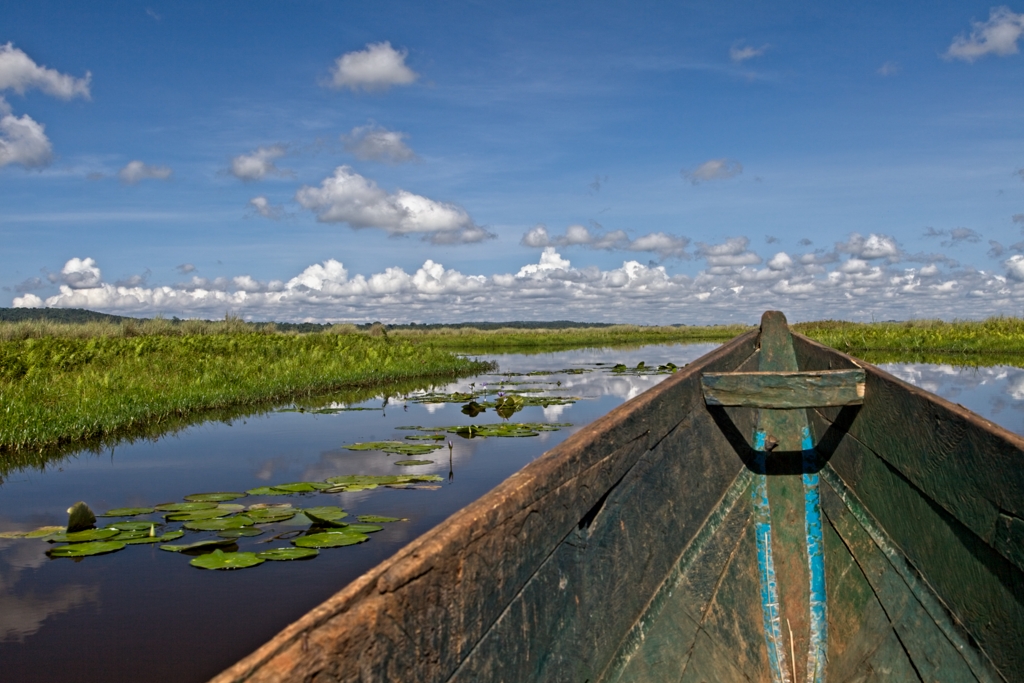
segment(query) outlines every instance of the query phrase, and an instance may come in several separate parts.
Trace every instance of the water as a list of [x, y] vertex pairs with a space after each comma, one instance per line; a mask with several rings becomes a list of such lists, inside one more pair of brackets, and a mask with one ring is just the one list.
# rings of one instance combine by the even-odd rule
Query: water
[[[580, 397], [576, 404], [526, 408], [512, 418], [516, 422], [571, 422], [574, 426], [528, 438], [462, 439], [454, 435], [450, 466], [447, 447], [423, 457], [436, 463], [407, 469], [392, 464], [406, 456], [344, 450], [346, 443], [402, 439], [412, 432], [395, 429], [407, 425], [432, 426], [499, 422], [492, 409], [472, 419], [461, 413], [459, 404], [430, 404], [371, 401], [361, 404], [376, 410], [330, 414], [275, 412], [227, 422], [205, 423], [159, 439], [120, 446], [101, 455], [83, 453], [44, 469], [12, 472], [0, 486], [0, 531], [66, 523], [65, 508], [84, 499], [95, 511], [181, 500], [185, 494], [208, 491], [236, 491], [292, 481], [319, 481], [340, 474], [432, 473], [443, 477], [437, 488], [399, 490], [383, 488], [355, 493], [244, 499], [237, 502], [292, 502], [295, 506], [338, 505], [351, 513], [409, 518], [389, 525], [358, 546], [324, 550], [311, 562], [267, 562], [256, 568], [226, 573], [191, 568], [188, 556], [162, 551], [154, 545], [130, 546], [117, 553], [74, 561], [46, 557], [47, 543], [32, 539], [0, 540], [0, 677], [5, 681], [202, 681], [219, 672], [415, 537], [434, 526], [591, 421], [666, 378], [658, 375], [617, 375], [600, 363], [686, 363], [709, 351], [715, 345], [675, 345], [629, 350], [593, 350], [494, 357], [503, 373], [586, 368], [592, 372], [511, 378], [515, 381], [543, 382], [550, 395]], [[959, 403], [1019, 433], [1024, 433], [1024, 370], [1004, 367], [962, 370], [944, 366], [888, 365], [886, 370]], [[438, 390], [468, 391], [488, 383], [493, 398], [499, 376], [467, 378]], [[261, 544], [270, 534], [240, 541], [242, 551], [287, 546], [287, 541]], [[192, 532], [178, 543], [214, 536]]]

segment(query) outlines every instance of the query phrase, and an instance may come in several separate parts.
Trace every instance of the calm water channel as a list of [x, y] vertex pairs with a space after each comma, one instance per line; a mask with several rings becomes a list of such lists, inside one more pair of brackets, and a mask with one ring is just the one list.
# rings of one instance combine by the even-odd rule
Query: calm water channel
[[[680, 366], [709, 351], [713, 344], [494, 356], [502, 373], [465, 379], [431, 390], [437, 393], [486, 391], [477, 401], [498, 399], [498, 392], [579, 400], [558, 405], [524, 407], [509, 422], [573, 424], [528, 438], [466, 438], [446, 433], [455, 445], [450, 460], [447, 445], [432, 454], [412, 456], [434, 462], [405, 468], [394, 463], [410, 456], [344, 449], [348, 443], [405, 440], [405, 436], [435, 432], [398, 429], [406, 426], [435, 427], [502, 422], [492, 407], [472, 419], [461, 411], [462, 402], [426, 403], [415, 395], [363, 402], [368, 410], [325, 413], [276, 411], [231, 421], [205, 423], [159, 439], [117, 446], [112, 452], [79, 454], [46, 467], [9, 473], [0, 485], [0, 532], [66, 524], [65, 508], [82, 499], [98, 512], [121, 507], [151, 506], [199, 492], [239, 491], [292, 482], [320, 482], [337, 475], [436, 474], [442, 480], [410, 488], [380, 488], [356, 492], [246, 497], [233, 504], [290, 503], [296, 508], [336, 504], [355, 516], [379, 515], [409, 520], [385, 524], [363, 544], [323, 549], [314, 560], [273, 562], [238, 571], [206, 571], [189, 566], [192, 556], [160, 550], [159, 544], [131, 545], [116, 553], [73, 560], [46, 556], [51, 544], [35, 539], [0, 539], [0, 678], [4, 681], [204, 681], [260, 645], [275, 633], [405, 544], [475, 499], [581, 427], [664, 379], [666, 375], [611, 371], [617, 362], [634, 369], [641, 360], [649, 367], [670, 362]], [[885, 366], [888, 371], [948, 398], [1018, 433], [1024, 433], [1024, 369], [1005, 367], [966, 369], [926, 365]], [[295, 519], [267, 526], [264, 535], [239, 539], [239, 550], [256, 551], [288, 546], [287, 538], [264, 543], [277, 534], [305, 530]], [[215, 532], [191, 532], [175, 544], [216, 537]], [[160, 512], [132, 519], [162, 520]]]

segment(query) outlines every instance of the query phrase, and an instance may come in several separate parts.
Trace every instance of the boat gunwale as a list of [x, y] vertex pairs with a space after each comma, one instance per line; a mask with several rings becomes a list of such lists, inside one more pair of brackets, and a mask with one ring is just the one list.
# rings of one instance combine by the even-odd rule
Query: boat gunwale
[[[291, 648], [298, 645], [302, 652], [309, 652], [309, 635], [332, 620], [366, 609], [367, 613], [361, 615], [363, 623], [373, 623], [386, 605], [365, 605], [365, 599], [394, 593], [435, 569], [433, 559], [461, 551], [483, 536], [498, 529], [521, 512], [536, 504], [583, 469], [583, 454], [598, 452], [602, 456], [592, 456], [590, 466], [639, 438], [627, 439], [621, 443], [609, 442], [608, 435], [629, 422], [635, 416], [644, 414], [649, 406], [688, 382], [693, 383], [696, 394], [700, 397], [700, 376], [705, 369], [748, 346], [754, 352], [759, 330], [755, 329], [737, 336], [682, 368], [662, 382], [615, 408], [582, 428], [479, 498], [454, 513], [432, 529], [426, 532], [316, 606], [253, 652], [211, 679], [210, 683], [251, 680]], [[668, 434], [653, 434], [648, 430], [640, 434], [648, 436], [647, 450]], [[467, 656], [492, 625], [492, 620], [464, 650]], [[606, 492], [591, 492], [592, 501], [581, 503], [584, 511], [589, 510]], [[451, 676], [464, 659], [463, 655], [445, 676]], [[271, 680], [282, 680], [267, 670]]]

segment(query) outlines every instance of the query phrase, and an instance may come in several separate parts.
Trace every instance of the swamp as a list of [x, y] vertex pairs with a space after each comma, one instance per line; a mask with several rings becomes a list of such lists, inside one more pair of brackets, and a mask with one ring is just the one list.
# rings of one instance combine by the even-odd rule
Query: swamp
[[[488, 348], [478, 333], [447, 334], [451, 339], [435, 346], [397, 329], [385, 335], [309, 335], [305, 347], [311, 355], [323, 344], [343, 344], [363, 367], [429, 358], [441, 371], [408, 374], [315, 389], [292, 384], [244, 402], [223, 401], [206, 409], [169, 409], [159, 421], [81, 432], [78, 437], [9, 438], [6, 430], [0, 473], [0, 659], [10, 680], [52, 680], [55, 670], [69, 681], [202, 681], [219, 672], [404, 545], [483, 494], [577, 430], [714, 348], [717, 340], [610, 347], [582, 344]], [[950, 399], [1015, 432], [1024, 434], [1024, 370], [1011, 349], [984, 356], [967, 341], [946, 351], [930, 346], [928, 326], [917, 326], [911, 346], [853, 350], [905, 380]], [[121, 383], [141, 366], [132, 364], [140, 340], [166, 352], [171, 336], [83, 335], [73, 343], [28, 335], [14, 343], [46, 347], [31, 364], [5, 344], [4, 389], [44, 367], [64, 372], [62, 381], [37, 384], [23, 405], [60, 413], [86, 382], [101, 382], [105, 372]], [[69, 507], [81, 500], [98, 516], [94, 531], [64, 531]], [[236, 348], [261, 354], [289, 336], [248, 331]], [[822, 325], [840, 347], [883, 337]], [[199, 375], [217, 386], [238, 369], [211, 359]], [[230, 348], [231, 336], [199, 335], [198, 349]], [[279, 351], [276, 357], [296, 373], [309, 372], [310, 355], [298, 361]], [[166, 385], [183, 396], [198, 397], [178, 378], [168, 377]], [[282, 367], [246, 370], [257, 384]], [[89, 354], [121, 360], [96, 364], [74, 361]]]

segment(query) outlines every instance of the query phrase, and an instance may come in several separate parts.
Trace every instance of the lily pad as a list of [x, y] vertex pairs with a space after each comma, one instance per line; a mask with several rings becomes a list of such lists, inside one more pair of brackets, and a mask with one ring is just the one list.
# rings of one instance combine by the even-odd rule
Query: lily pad
[[235, 529], [254, 525], [254, 520], [247, 516], [234, 516], [215, 519], [187, 522], [183, 524], [184, 528], [197, 531], [221, 531], [229, 529]]
[[285, 509], [293, 507], [291, 503], [257, 503], [249, 506], [248, 510], [271, 509]]
[[[158, 543], [166, 543], [170, 541], [176, 540], [184, 536], [184, 532], [179, 530], [171, 531], [159, 536], [152, 536], [146, 535], [142, 537], [124, 541], [127, 545]], [[120, 540], [120, 536], [116, 538]]]
[[335, 519], [322, 518], [308, 511], [303, 513], [312, 526], [338, 528], [343, 528], [348, 526], [348, 524]]
[[376, 532], [382, 530], [383, 526], [368, 524], [350, 524], [345, 530], [345, 532], [352, 532], [366, 534]]
[[236, 539], [209, 539], [188, 544], [176, 545], [171, 544], [165, 545], [161, 545], [159, 549], [171, 552], [191, 552], [200, 551], [236, 545]]
[[260, 552], [255, 555], [262, 560], [283, 561], [309, 559], [317, 556], [320, 552], [315, 548], [291, 547], [289, 548], [276, 548]]
[[55, 547], [47, 551], [47, 554], [53, 557], [80, 557], [103, 554], [119, 551], [127, 545], [123, 542], [108, 540], [102, 541], [79, 543]]
[[184, 497], [184, 500], [192, 502], [223, 502], [245, 497], [246, 493], [234, 492], [214, 492], [210, 493], [206, 493], [190, 494]]
[[281, 509], [279, 508], [264, 508], [262, 509], [250, 509], [245, 516], [251, 519], [254, 524], [265, 524], [279, 522], [288, 520], [294, 517], [297, 511], [292, 508]]
[[360, 515], [356, 518], [362, 523], [389, 523], [401, 521], [408, 521], [407, 519], [372, 515]]
[[188, 512], [200, 510], [213, 509], [217, 507], [216, 502], [187, 502], [183, 503], [165, 503], [154, 506], [157, 511], [166, 512]]
[[407, 440], [436, 441], [443, 441], [445, 438], [445, 436], [441, 434], [424, 434], [422, 435], [410, 435], [403, 437]]
[[125, 542], [133, 540], [143, 539], [149, 537], [148, 531], [136, 530], [134, 531], [121, 531], [118, 535], [111, 538], [108, 540], [115, 541]]
[[378, 442], [373, 442], [349, 444], [343, 447], [349, 450], [358, 451], [378, 450], [387, 453], [412, 456], [415, 455], [424, 455], [437, 450], [440, 446], [421, 444], [410, 444], [403, 441], [382, 441]]
[[199, 556], [190, 561], [191, 565], [199, 568], [213, 570], [228, 570], [252, 567], [263, 563], [264, 559], [257, 557], [255, 553], [249, 552], [230, 552], [226, 553], [218, 549], [210, 553]]
[[370, 540], [368, 535], [361, 533], [353, 533], [346, 530], [335, 532], [324, 532], [307, 535], [292, 540], [291, 543], [299, 547], [308, 548], [320, 548], [341, 547], [360, 543]]
[[329, 485], [319, 482], [297, 482], [271, 486], [271, 488], [278, 491], [283, 491], [289, 493], [307, 493], [322, 490], [330, 487]]
[[127, 517], [153, 513], [155, 508], [147, 507], [126, 507], [124, 508], [117, 508], [109, 510], [97, 516], [110, 517]]
[[259, 487], [245, 491], [249, 496], [258, 496], [262, 495], [269, 496], [277, 496], [290, 495], [289, 491], [279, 490], [269, 486], [262, 487]]
[[57, 526], [45, 526], [28, 532], [10, 531], [0, 532], [0, 538], [8, 539], [21, 538], [42, 538], [57, 533], [65, 531], [65, 527]]
[[163, 525], [159, 522], [147, 521], [125, 521], [109, 524], [108, 528], [117, 529], [121, 531], [150, 531], [151, 528], [161, 526]]
[[229, 516], [232, 512], [215, 508], [210, 509], [169, 513], [164, 516], [167, 521], [175, 521], [188, 522], [212, 519]]
[[247, 507], [241, 504], [225, 503], [219, 503], [215, 509], [231, 513], [239, 512], [245, 509]]
[[228, 539], [234, 539], [242, 537], [251, 537], [260, 535], [264, 533], [264, 530], [252, 527], [244, 527], [236, 529], [228, 529], [219, 532], [217, 536]]
[[428, 460], [403, 460], [401, 461], [397, 461], [393, 464], [400, 466], [416, 466], [429, 464], [433, 464], [434, 461]]
[[348, 516], [348, 513], [336, 506], [318, 506], [316, 507], [305, 508], [301, 510], [311, 518], [315, 517], [335, 521]]
[[111, 539], [120, 533], [119, 529], [105, 528], [100, 529], [89, 529], [82, 531], [68, 533], [66, 532], [60, 532], [48, 537], [47, 540], [56, 543], [78, 543], [100, 541]]

